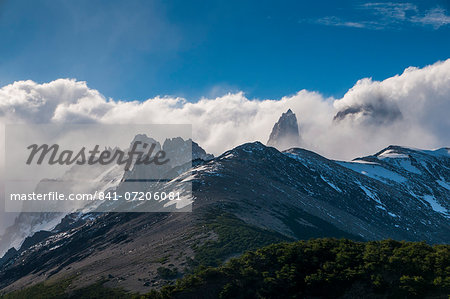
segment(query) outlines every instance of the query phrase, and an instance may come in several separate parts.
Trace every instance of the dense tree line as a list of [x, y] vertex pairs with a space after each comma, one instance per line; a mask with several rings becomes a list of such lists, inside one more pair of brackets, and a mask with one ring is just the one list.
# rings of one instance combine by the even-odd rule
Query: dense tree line
[[231, 260], [220, 267], [199, 269], [193, 274], [179, 280], [175, 286], [165, 287], [159, 295], [170, 297], [274, 298], [285, 297], [316, 298], [357, 297], [361, 298], [374, 297], [403, 298], [447, 298], [450, 293], [450, 245], [430, 246], [423, 242], [400, 242], [392, 240], [365, 242], [358, 242], [342, 239], [313, 239], [315, 240], [270, 245], [259, 250], [247, 252], [240, 257]]
[[450, 245], [438, 245], [430, 246], [423, 242], [402, 242], [391, 240], [364, 242], [357, 242], [345, 239], [334, 239], [326, 238], [270, 245], [254, 251], [249, 251], [237, 258], [232, 259], [219, 267], [198, 267], [195, 272], [180, 279], [173, 286], [166, 286], [159, 290], [154, 290], [147, 295], [132, 294], [120, 289], [109, 289], [104, 287], [101, 281], [89, 287], [67, 294], [64, 289], [70, 284], [70, 279], [54, 285], [43, 283], [27, 289], [9, 294], [3, 298], [172, 298], [346, 298], [447, 298], [450, 293]]

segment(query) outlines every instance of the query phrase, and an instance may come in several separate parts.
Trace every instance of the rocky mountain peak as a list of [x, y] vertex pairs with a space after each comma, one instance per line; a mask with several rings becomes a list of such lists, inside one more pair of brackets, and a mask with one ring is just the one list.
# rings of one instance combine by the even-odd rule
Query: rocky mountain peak
[[283, 150], [291, 148], [300, 146], [300, 137], [298, 124], [296, 116], [291, 109], [288, 109], [287, 112], [283, 113], [276, 124], [274, 126], [270, 135], [267, 145], [278, 148], [279, 150]]

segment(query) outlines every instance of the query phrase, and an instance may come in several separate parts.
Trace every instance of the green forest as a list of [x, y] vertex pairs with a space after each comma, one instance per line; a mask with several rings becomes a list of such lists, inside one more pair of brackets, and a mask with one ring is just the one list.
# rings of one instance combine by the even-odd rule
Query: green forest
[[193, 273], [177, 280], [175, 285], [167, 286], [144, 295], [129, 293], [120, 289], [108, 289], [100, 282], [86, 288], [70, 293], [64, 292], [70, 280], [63, 281], [58, 284], [50, 284], [42, 283], [28, 289], [11, 293], [1, 298], [124, 298], [277, 298], [281, 296], [285, 298], [449, 298], [450, 290], [450, 245], [429, 245], [424, 242], [402, 242], [391, 240], [364, 242], [357, 242], [345, 239], [324, 238], [270, 245], [254, 251], [249, 251], [237, 258], [232, 259], [218, 267], [199, 266]]

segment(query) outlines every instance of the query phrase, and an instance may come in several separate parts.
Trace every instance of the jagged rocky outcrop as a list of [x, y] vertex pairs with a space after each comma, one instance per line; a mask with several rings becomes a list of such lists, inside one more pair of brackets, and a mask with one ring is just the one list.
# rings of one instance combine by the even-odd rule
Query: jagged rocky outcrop
[[274, 147], [280, 150], [283, 150], [295, 147], [300, 147], [301, 143], [298, 124], [296, 116], [290, 108], [287, 112], [282, 114], [278, 121], [274, 126], [270, 135], [267, 145]]

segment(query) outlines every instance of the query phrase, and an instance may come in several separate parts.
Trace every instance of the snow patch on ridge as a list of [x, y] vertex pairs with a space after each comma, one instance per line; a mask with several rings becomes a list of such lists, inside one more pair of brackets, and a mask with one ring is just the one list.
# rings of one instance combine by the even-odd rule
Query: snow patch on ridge
[[432, 209], [437, 212], [444, 214], [446, 214], [448, 213], [447, 209], [437, 202], [434, 196], [426, 194], [427, 195], [423, 195], [422, 198], [424, 200], [430, 204]]
[[370, 190], [366, 187], [362, 185], [359, 181], [355, 182], [358, 184], [359, 188], [363, 190], [367, 196], [375, 201], [381, 205], [382, 205], [382, 203], [377, 196], [377, 195]]
[[389, 170], [375, 163], [363, 163], [359, 161], [354, 161], [350, 162], [336, 162], [342, 166], [362, 174], [382, 182], [386, 182], [387, 180], [392, 181], [399, 183], [403, 183], [407, 181], [407, 179], [399, 174], [395, 172]]
[[421, 171], [411, 164], [411, 161], [407, 160], [408, 159], [404, 160], [403, 159], [398, 162], [399, 166], [406, 170], [406, 171], [418, 174], [422, 174]]
[[441, 180], [437, 180], [436, 182], [441, 186], [446, 189], [449, 190], [450, 190], [450, 184], [445, 181]]
[[403, 159], [408, 158], [408, 156], [404, 154], [396, 153], [396, 152], [392, 150], [388, 150], [378, 155], [378, 158], [382, 160], [388, 158], [392, 159], [396, 159], [398, 158]]
[[342, 192], [342, 190], [331, 182], [321, 175], [320, 176], [323, 181], [324, 181], [334, 189], [339, 192]]

